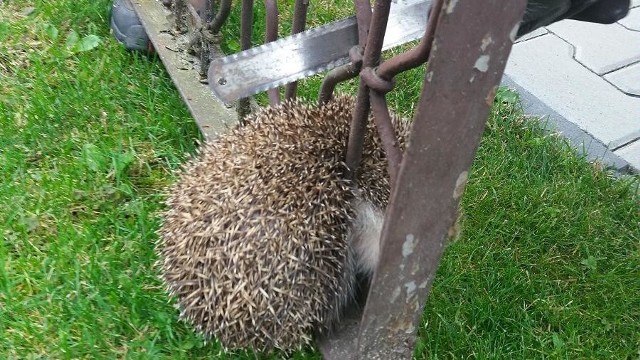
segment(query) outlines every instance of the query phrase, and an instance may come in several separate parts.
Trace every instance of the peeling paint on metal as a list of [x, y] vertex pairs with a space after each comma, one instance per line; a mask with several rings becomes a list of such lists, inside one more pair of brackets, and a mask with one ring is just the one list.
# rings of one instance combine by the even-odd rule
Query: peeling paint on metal
[[413, 334], [415, 331], [415, 326], [412, 324], [410, 324], [405, 331], [406, 334]]
[[497, 86], [494, 86], [489, 92], [485, 98], [485, 103], [489, 106], [491, 106], [493, 103], [494, 99], [496, 95], [497, 90]]
[[488, 70], [489, 66], [490, 56], [488, 55], [481, 55], [476, 61], [474, 65], [474, 68], [482, 72], [486, 72]]
[[515, 25], [511, 31], [509, 35], [510, 40], [513, 42], [515, 42], [520, 25], [520, 22], [519, 22], [515, 24]]
[[425, 77], [427, 82], [431, 82], [433, 75], [433, 71], [429, 71], [426, 75], [426, 77]]
[[401, 292], [401, 288], [399, 286], [394, 289], [394, 290], [391, 297], [390, 302], [393, 303], [396, 301], [399, 296]]
[[448, 4], [447, 3], [446, 12], [447, 14], [451, 14], [456, 6], [459, 0], [450, 0]]
[[492, 44], [493, 42], [493, 38], [492, 40], [491, 34], [486, 34], [483, 38], [482, 40], [481, 47], [482, 52], [485, 52], [488, 46]]
[[415, 241], [415, 236], [412, 234], [407, 234], [406, 237], [405, 241], [403, 244], [402, 249], [402, 253], [403, 257], [406, 257], [413, 253], [416, 244]]
[[453, 194], [453, 198], [456, 200], [460, 198], [464, 191], [464, 189], [468, 180], [468, 171], [465, 170], [459, 175], [456, 181], [455, 188]]
[[411, 281], [404, 284], [405, 288], [406, 286], [407, 298], [407, 302], [413, 296], [417, 287], [414, 281]]

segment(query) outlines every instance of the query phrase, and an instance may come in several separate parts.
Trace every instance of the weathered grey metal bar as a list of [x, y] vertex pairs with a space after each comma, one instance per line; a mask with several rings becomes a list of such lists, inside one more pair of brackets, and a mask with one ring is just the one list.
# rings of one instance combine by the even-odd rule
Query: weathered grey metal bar
[[354, 334], [353, 327], [359, 326], [359, 337], [350, 341], [335, 336], [320, 344], [325, 359], [410, 359], [414, 351], [415, 335], [420, 322], [423, 309], [450, 230], [456, 220], [458, 207], [493, 98], [501, 77], [526, 4], [526, 0], [488, 0], [483, 2], [447, 0], [440, 14], [429, 64], [408, 147], [404, 155], [397, 182], [393, 189], [382, 234], [381, 260], [373, 279], [362, 319], [357, 326], [352, 320], [341, 334]]
[[224, 132], [230, 127], [238, 123], [236, 111], [227, 107], [213, 95], [207, 85], [200, 82], [199, 67], [180, 45], [186, 43], [186, 35], [174, 34], [170, 11], [163, 6], [161, 2], [154, 0], [132, 0], [132, 4], [158, 54], [166, 69], [188, 107], [205, 138], [212, 138]]

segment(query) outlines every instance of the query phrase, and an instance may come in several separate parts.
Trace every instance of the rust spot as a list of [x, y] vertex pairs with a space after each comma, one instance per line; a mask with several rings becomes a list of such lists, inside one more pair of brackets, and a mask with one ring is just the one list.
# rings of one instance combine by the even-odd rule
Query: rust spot
[[402, 247], [402, 253], [403, 257], [406, 257], [412, 254], [414, 250], [416, 244], [416, 240], [414, 235], [409, 233], [406, 237]]
[[455, 188], [453, 193], [453, 197], [455, 200], [459, 199], [462, 194], [463, 194], [466, 184], [468, 180], [468, 171], [465, 170], [459, 175], [456, 181]]
[[455, 8], [459, 0], [450, 0], [448, 4], [447, 3], [446, 12], [447, 14], [451, 14]]
[[481, 55], [476, 61], [473, 67], [481, 72], [487, 72], [489, 68], [490, 55]]
[[491, 88], [491, 89], [485, 98], [485, 101], [488, 106], [492, 106], [497, 90], [497, 85]]

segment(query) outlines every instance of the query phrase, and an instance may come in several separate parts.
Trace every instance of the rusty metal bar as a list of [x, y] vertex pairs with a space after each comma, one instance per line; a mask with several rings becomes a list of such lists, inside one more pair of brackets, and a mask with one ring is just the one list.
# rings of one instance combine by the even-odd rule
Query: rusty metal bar
[[208, 28], [213, 34], [218, 34], [222, 26], [228, 18], [230, 14], [232, 2], [231, 0], [221, 0], [218, 11], [216, 15], [213, 20], [209, 23]]
[[[296, 34], [301, 32], [305, 30], [308, 8], [309, 4], [309, 0], [296, 0], [294, 11], [294, 15], [292, 27], [292, 34]], [[286, 85], [285, 90], [285, 99], [291, 99], [295, 98], [297, 90], [297, 82], [293, 82]]]
[[[274, 41], [278, 38], [278, 16], [279, 14], [278, 9], [277, 0], [266, 0], [264, 1], [266, 12], [266, 22], [265, 43], [269, 42]], [[275, 105], [280, 103], [280, 94], [278, 88], [273, 88], [268, 90], [267, 91], [270, 105]]]
[[372, 111], [378, 134], [383, 144], [387, 161], [391, 189], [396, 183], [399, 170], [403, 155], [398, 142], [391, 119], [384, 93], [372, 89], [370, 92]]
[[408, 147], [401, 166], [397, 184], [393, 189], [382, 233], [380, 263], [374, 275], [360, 326], [358, 353], [360, 359], [406, 359], [411, 357], [423, 309], [450, 229], [455, 222], [457, 210], [491, 105], [526, 5], [526, 0], [507, 0], [465, 1], [447, 0], [440, 14], [432, 52]]
[[[241, 21], [241, 37], [240, 41], [241, 45], [241, 50], [248, 50], [251, 46], [251, 42], [253, 19], [253, 10], [254, 0], [242, 0]], [[251, 110], [250, 98], [243, 98], [238, 100], [237, 109], [239, 119], [242, 124], [244, 120]]]
[[253, 20], [253, 10], [254, 0], [242, 0], [241, 21], [241, 37], [240, 42], [241, 46], [241, 50], [246, 50], [251, 47], [251, 43]]
[[364, 48], [367, 41], [371, 19], [372, 14], [370, 0], [354, 0], [355, 4], [356, 16], [358, 27], [358, 31], [359, 45]]
[[[364, 135], [370, 106], [369, 95], [369, 88], [362, 80], [359, 85], [357, 99], [353, 117], [350, 127], [346, 158], [347, 172], [347, 178], [354, 179], [361, 160]], [[375, 67], [379, 62], [391, 4], [391, 0], [378, 0], [375, 4], [363, 57], [363, 68]]]

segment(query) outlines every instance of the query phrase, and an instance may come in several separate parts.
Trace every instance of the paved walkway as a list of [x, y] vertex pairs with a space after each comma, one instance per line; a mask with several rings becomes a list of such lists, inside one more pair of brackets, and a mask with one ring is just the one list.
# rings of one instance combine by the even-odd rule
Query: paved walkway
[[516, 88], [520, 92], [526, 112], [533, 115], [548, 116], [550, 125], [567, 137], [578, 149], [585, 149], [591, 159], [598, 159], [622, 172], [640, 172], [640, 0], [632, 0], [632, 9], [626, 18], [611, 26], [566, 20], [537, 31], [519, 40], [514, 46], [505, 73], [503, 84]]

